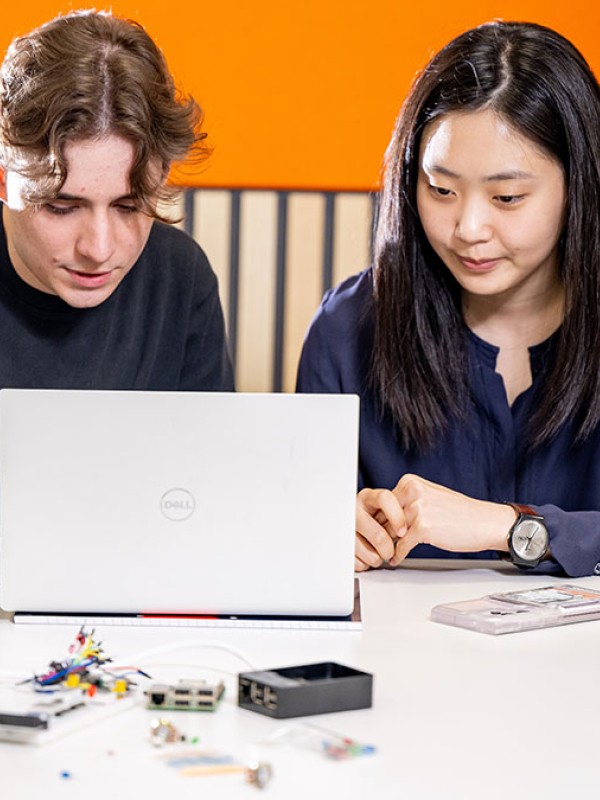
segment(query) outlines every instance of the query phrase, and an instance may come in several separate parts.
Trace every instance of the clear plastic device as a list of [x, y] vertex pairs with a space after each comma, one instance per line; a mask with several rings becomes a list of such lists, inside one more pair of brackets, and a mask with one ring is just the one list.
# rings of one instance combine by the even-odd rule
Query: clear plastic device
[[126, 697], [121, 697], [112, 692], [102, 696], [97, 694], [92, 698], [87, 697], [78, 689], [67, 689], [62, 691], [39, 693], [26, 685], [0, 685], [0, 742], [5, 741], [27, 744], [44, 744], [57, 738], [69, 734], [89, 725], [96, 724], [106, 717], [132, 707], [136, 701], [134, 693]]
[[491, 594], [476, 599], [438, 605], [432, 608], [431, 620], [445, 624], [456, 626], [494, 635], [555, 626], [600, 618], [600, 591], [569, 584], [561, 584], [512, 592]]

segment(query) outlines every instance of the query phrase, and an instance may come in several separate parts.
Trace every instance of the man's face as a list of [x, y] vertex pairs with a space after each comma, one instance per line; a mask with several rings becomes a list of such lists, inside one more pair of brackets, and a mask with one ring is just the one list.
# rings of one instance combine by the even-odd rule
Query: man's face
[[3, 218], [10, 258], [17, 273], [29, 285], [43, 292], [61, 297], [70, 307], [85, 308], [97, 306], [110, 296], [138, 259], [148, 239], [153, 219], [140, 211], [130, 194], [130, 174], [134, 156], [133, 144], [114, 134], [101, 139], [74, 141], [65, 146], [67, 178], [57, 197], [39, 208], [28, 207], [23, 200], [23, 178], [15, 172], [6, 172], [0, 190], [0, 198], [4, 200]]

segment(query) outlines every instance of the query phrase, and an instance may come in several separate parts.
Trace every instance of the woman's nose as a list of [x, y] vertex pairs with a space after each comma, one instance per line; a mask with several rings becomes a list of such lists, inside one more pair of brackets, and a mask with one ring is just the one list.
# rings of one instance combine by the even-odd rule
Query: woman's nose
[[464, 241], [469, 243], [488, 240], [492, 234], [492, 228], [490, 216], [490, 210], [487, 204], [479, 200], [468, 200], [461, 204], [456, 222], [455, 233], [457, 237]]

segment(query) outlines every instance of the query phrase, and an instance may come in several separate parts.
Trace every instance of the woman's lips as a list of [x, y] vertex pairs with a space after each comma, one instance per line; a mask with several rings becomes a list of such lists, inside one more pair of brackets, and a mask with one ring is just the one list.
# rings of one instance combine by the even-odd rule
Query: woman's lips
[[458, 256], [462, 265], [468, 270], [472, 272], [487, 272], [493, 269], [498, 264], [501, 259], [500, 258], [480, 259], [472, 259]]

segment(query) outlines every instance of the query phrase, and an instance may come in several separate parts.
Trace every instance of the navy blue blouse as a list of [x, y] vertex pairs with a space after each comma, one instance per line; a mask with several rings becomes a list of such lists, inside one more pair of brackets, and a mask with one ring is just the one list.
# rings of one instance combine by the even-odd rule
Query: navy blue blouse
[[[372, 270], [366, 270], [348, 279], [326, 295], [308, 330], [299, 365], [297, 388], [298, 392], [355, 393], [361, 397], [358, 486], [393, 488], [404, 473], [412, 473], [478, 499], [500, 502], [507, 500], [530, 505], [545, 517], [549, 532], [553, 560], [544, 562], [535, 571], [565, 573], [573, 577], [600, 573], [600, 428], [581, 444], [575, 445], [573, 427], [568, 423], [551, 442], [533, 452], [525, 447], [527, 425], [534, 409], [534, 397], [553, 356], [553, 338], [530, 349], [533, 385], [509, 406], [502, 377], [494, 371], [499, 349], [469, 333], [473, 401], [467, 421], [452, 421], [436, 445], [425, 452], [405, 451], [398, 442], [390, 416], [382, 418], [367, 380], [373, 339]], [[496, 558], [491, 551], [469, 554], [449, 553], [428, 545], [418, 545], [410, 554], [414, 557], [451, 557]]]

